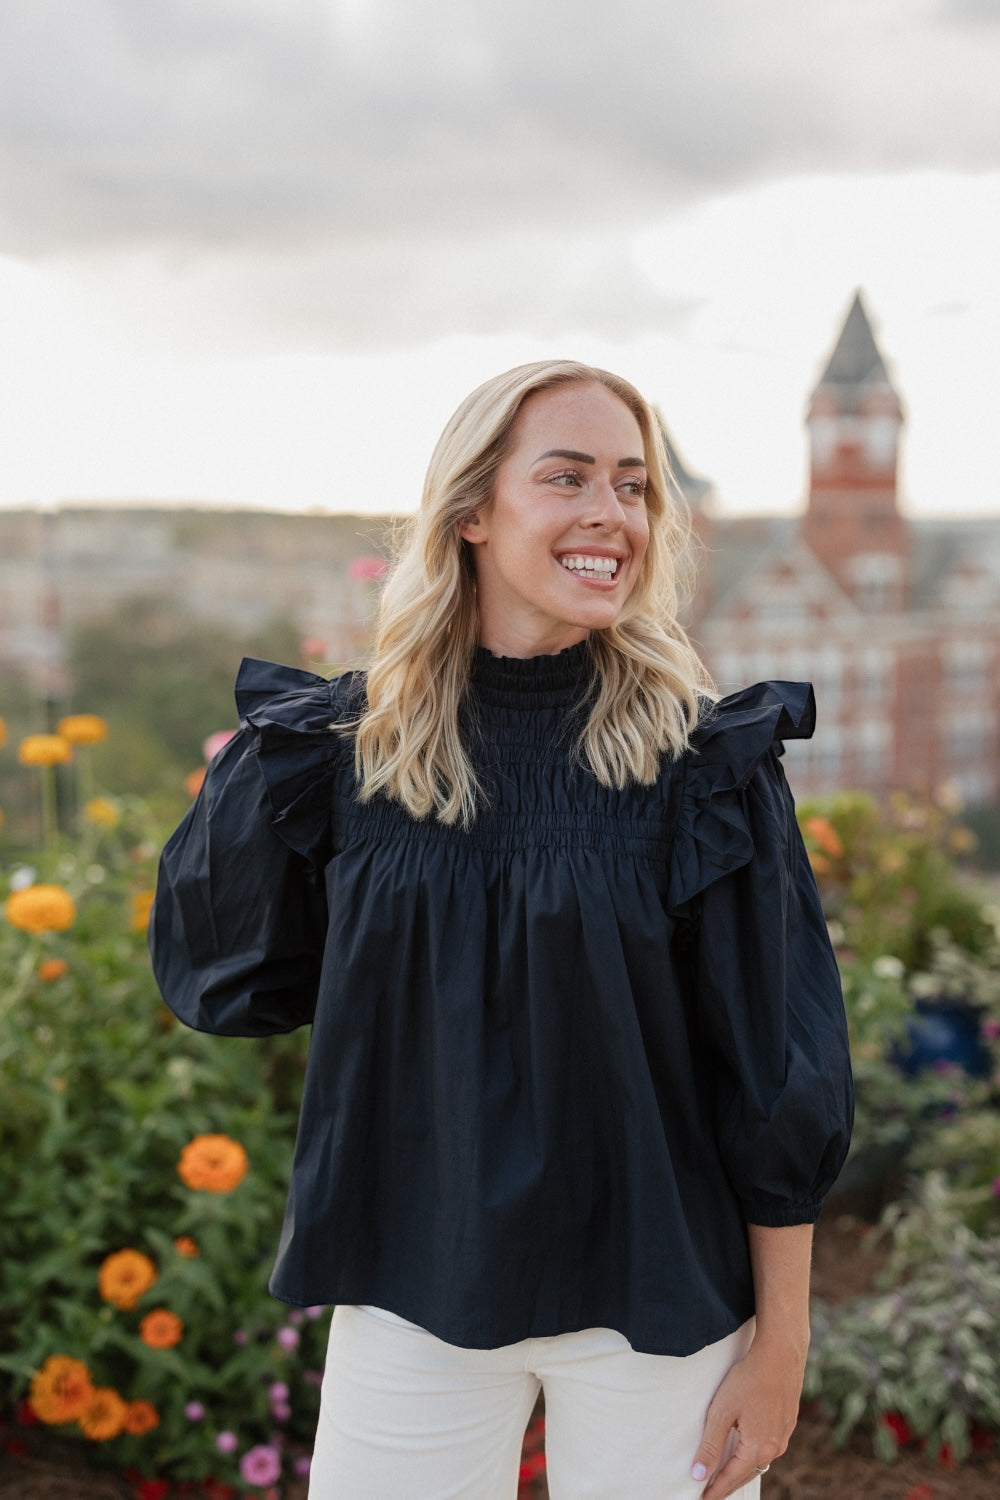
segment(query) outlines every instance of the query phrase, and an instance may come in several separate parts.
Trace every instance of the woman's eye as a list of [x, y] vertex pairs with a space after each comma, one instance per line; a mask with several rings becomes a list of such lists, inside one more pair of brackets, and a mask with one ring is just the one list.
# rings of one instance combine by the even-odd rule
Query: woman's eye
[[551, 482], [568, 487], [574, 487], [580, 485], [580, 476], [574, 471], [563, 471], [551, 477]]
[[634, 498], [643, 498], [646, 488], [646, 481], [640, 478], [626, 480], [619, 488]]

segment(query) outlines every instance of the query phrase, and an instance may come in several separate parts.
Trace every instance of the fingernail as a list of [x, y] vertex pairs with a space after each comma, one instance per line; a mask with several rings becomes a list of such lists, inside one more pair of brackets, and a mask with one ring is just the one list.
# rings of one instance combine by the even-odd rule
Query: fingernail
[[691, 1469], [691, 1478], [696, 1481], [702, 1481], [707, 1477], [708, 1471], [706, 1466], [700, 1462], [696, 1462]]

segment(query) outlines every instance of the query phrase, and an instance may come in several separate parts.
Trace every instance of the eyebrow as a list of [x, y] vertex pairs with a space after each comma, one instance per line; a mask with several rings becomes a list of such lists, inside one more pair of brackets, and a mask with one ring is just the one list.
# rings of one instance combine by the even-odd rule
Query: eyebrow
[[[539, 455], [539, 461], [546, 458], [557, 457], [592, 465], [596, 463], [596, 458], [592, 455], [573, 450], [553, 449]], [[625, 457], [618, 461], [618, 468], [639, 467], [645, 467], [644, 458]]]

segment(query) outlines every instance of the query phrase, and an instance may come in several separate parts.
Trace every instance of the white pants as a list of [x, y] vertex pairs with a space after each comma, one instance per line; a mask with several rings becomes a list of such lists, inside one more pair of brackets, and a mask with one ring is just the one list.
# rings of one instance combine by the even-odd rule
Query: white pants
[[[620, 1333], [601, 1328], [524, 1341], [494, 1350], [470, 1350], [450, 1345], [391, 1313], [373, 1307], [339, 1306], [333, 1316], [308, 1500], [515, 1500], [523, 1434], [541, 1388], [545, 1395], [547, 1468], [551, 1500], [697, 1500], [706, 1486], [689, 1478], [709, 1402], [727, 1370], [750, 1346], [754, 1323], [695, 1354], [683, 1358], [636, 1353]], [[736, 1492], [735, 1500], [758, 1500], [761, 1482], [756, 1478]]]

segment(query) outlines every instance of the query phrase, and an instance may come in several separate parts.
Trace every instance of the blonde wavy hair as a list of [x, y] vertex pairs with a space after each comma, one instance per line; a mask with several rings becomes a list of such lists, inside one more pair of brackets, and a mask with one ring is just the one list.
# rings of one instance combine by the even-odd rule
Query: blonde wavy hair
[[460, 711], [480, 636], [471, 547], [459, 535], [463, 521], [490, 504], [497, 470], [508, 452], [517, 415], [527, 396], [566, 383], [600, 383], [618, 397], [635, 417], [643, 439], [649, 540], [640, 575], [616, 624], [587, 638], [592, 666], [588, 713], [577, 751], [600, 784], [620, 788], [633, 781], [650, 785], [658, 775], [662, 755], [683, 753], [706, 697], [714, 696], [708, 676], [679, 622], [682, 581], [688, 580], [690, 528], [686, 509], [669, 476], [662, 427], [651, 409], [630, 383], [602, 369], [570, 361], [546, 361], [519, 366], [484, 383], [467, 397], [447, 424], [431, 456], [419, 510], [406, 529], [383, 591], [367, 684], [367, 709], [351, 727], [363, 802], [381, 793], [399, 801], [412, 816], [468, 825], [474, 818], [481, 788], [460, 731]]

